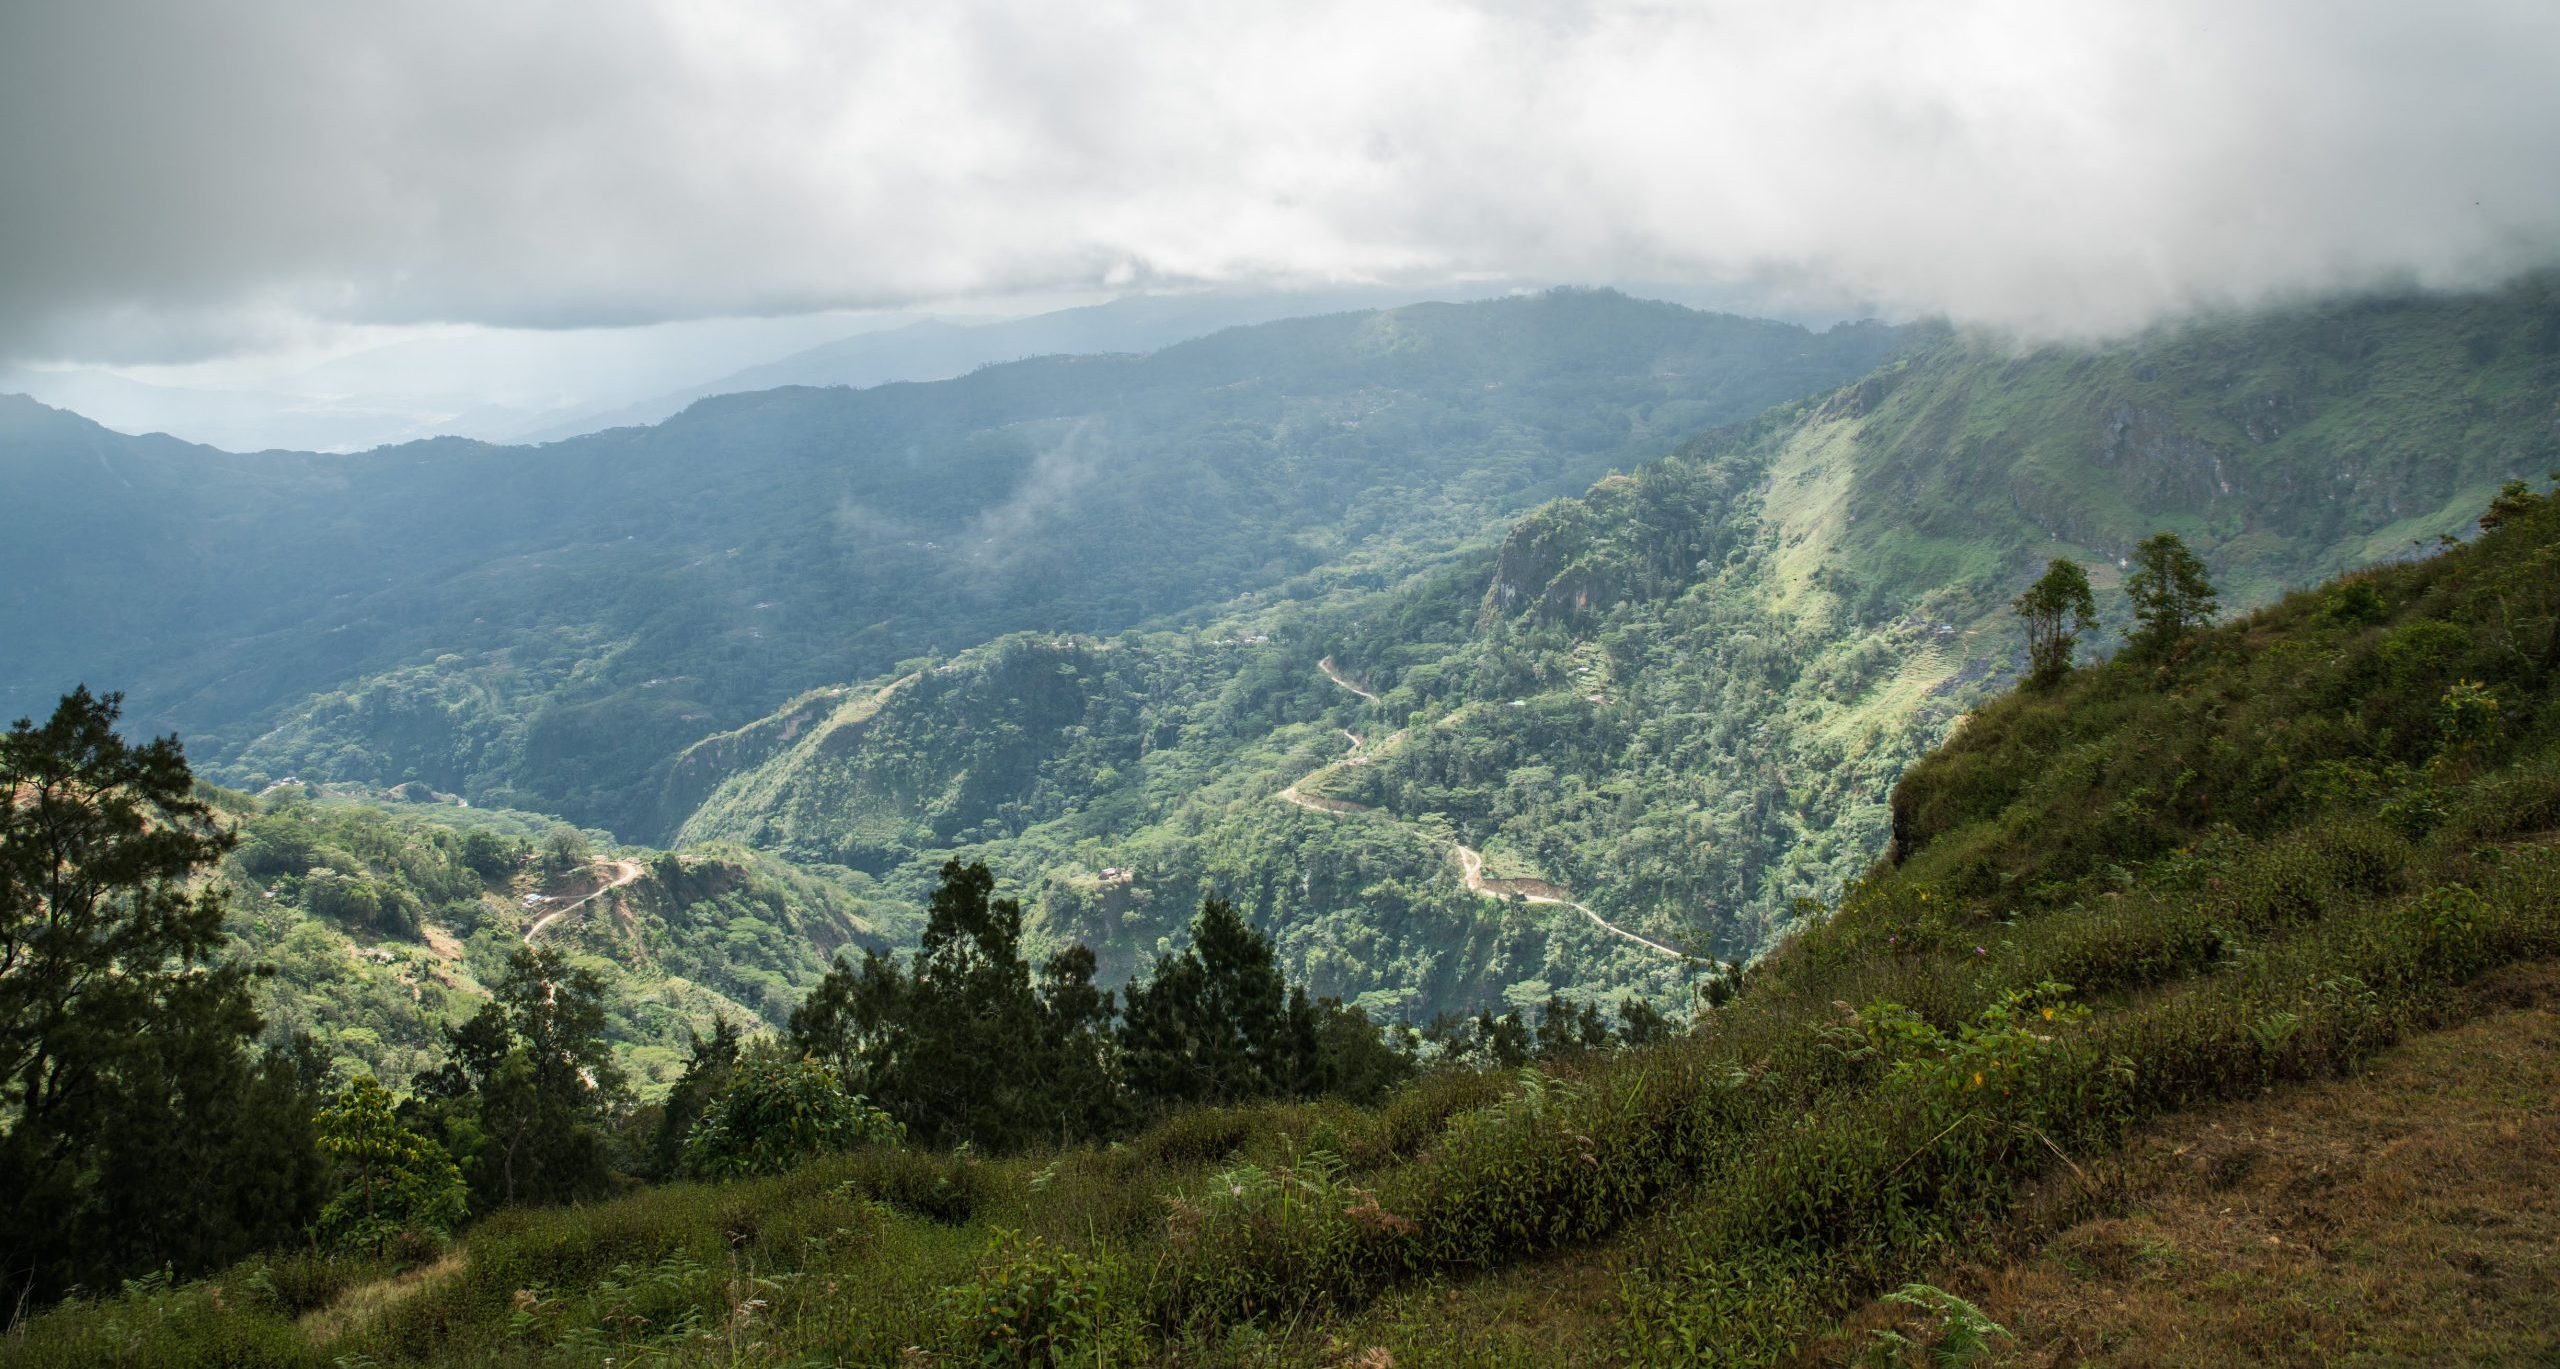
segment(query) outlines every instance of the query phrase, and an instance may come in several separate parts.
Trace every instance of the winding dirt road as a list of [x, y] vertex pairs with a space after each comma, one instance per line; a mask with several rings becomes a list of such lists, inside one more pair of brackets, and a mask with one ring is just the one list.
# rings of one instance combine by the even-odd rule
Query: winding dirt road
[[535, 939], [557, 921], [604, 894], [635, 882], [643, 872], [642, 862], [632, 859], [620, 859], [600, 863], [598, 868], [611, 872], [608, 879], [595, 890], [571, 903], [545, 913], [527, 929], [524, 938], [525, 945], [531, 946]]
[[[1482, 853], [1461, 843], [1451, 842], [1461, 867], [1462, 884], [1471, 895], [1500, 900], [1516, 899], [1530, 904], [1571, 907], [1603, 931], [1666, 956], [1696, 963], [1699, 958], [1614, 924], [1586, 906], [1558, 893], [1534, 892], [1513, 881], [1484, 878]], [[1279, 800], [1306, 810], [1331, 815], [1348, 815], [1375, 811], [1371, 805], [1301, 793], [1300, 786], [1339, 767], [1367, 763], [1364, 738], [1348, 729], [1340, 729], [1351, 745], [1343, 758], [1308, 773], [1278, 793]], [[1378, 697], [1355, 684], [1339, 672], [1329, 656], [1319, 661], [1319, 670], [1336, 685], [1374, 704]], [[1390, 746], [1405, 734], [1398, 731], [1381, 746]]]
[[1370, 811], [1372, 806], [1351, 801], [1303, 794], [1298, 787], [1343, 765], [1363, 762], [1364, 738], [1348, 729], [1339, 729], [1350, 742], [1350, 749], [1340, 760], [1309, 772], [1276, 795], [1282, 801], [1309, 811], [1332, 813], [1352, 813]]
[[1331, 657], [1327, 656], [1318, 661], [1318, 668], [1331, 682], [1370, 703], [1378, 703], [1378, 696], [1350, 680], [1337, 669]]
[[1561, 896], [1530, 892], [1516, 888], [1511, 881], [1489, 880], [1482, 875], [1483, 860], [1480, 853], [1462, 844], [1452, 843], [1461, 865], [1463, 883], [1469, 892], [1485, 897], [1500, 899], [1518, 899], [1530, 904], [1569, 907], [1580, 913], [1601, 930], [1665, 955], [1688, 961], [1697, 961], [1697, 957], [1618, 926], [1582, 904]]

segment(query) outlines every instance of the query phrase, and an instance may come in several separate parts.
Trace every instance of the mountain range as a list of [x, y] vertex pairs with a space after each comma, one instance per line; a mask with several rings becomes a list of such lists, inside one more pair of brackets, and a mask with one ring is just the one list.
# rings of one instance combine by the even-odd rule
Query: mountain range
[[1676, 1003], [1704, 961], [1749, 958], [1856, 876], [1884, 845], [1893, 779], [2017, 668], [2007, 600], [2053, 556], [2085, 563], [2118, 630], [2118, 567], [2137, 539], [2173, 528], [2201, 553], [2232, 608], [2456, 534], [2500, 483], [2560, 462], [2560, 305], [2539, 277], [2490, 294], [2368, 296], [2180, 324], [2100, 347], [2030, 346], [1938, 326], [1797, 328], [1587, 291], [1274, 321], [1131, 355], [1036, 357], [937, 382], [722, 395], [659, 424], [522, 449], [444, 440], [349, 456], [229, 453], [107, 431], [22, 400], [0, 412], [8, 708], [31, 713], [75, 680], [125, 690], [135, 722], [180, 731], [212, 774], [255, 789], [291, 777], [552, 814], [622, 843], [753, 847], [913, 906], [945, 858], [983, 859], [1029, 893], [1040, 935], [1095, 944], [1109, 980], [1154, 956], [1206, 892], [1234, 898], [1273, 933], [1294, 977], [1393, 1016], [1635, 990]]

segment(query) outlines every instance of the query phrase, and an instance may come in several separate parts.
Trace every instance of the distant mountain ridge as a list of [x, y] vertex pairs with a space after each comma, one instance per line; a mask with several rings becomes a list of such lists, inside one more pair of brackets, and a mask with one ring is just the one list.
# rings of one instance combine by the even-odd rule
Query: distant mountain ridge
[[1375, 289], [1241, 295], [1139, 295], [1009, 320], [975, 323], [933, 319], [832, 341], [669, 394], [527, 431], [515, 440], [540, 444], [614, 427], [654, 424], [707, 397], [793, 386], [869, 387], [892, 382], [925, 382], [953, 378], [978, 367], [1043, 356], [1144, 353], [1230, 328], [1333, 313], [1365, 311], [1428, 301], [1449, 303], [1503, 293], [1491, 287], [1478, 290], [1395, 292]]
[[184, 731], [200, 756], [242, 780], [300, 772], [388, 786], [405, 781], [649, 837], [661, 829], [654, 775], [690, 742], [753, 719], [799, 691], [1027, 628], [1113, 631], [1253, 593], [1381, 574], [1484, 535], [1517, 511], [1706, 428], [1866, 372], [1901, 336], [1876, 326], [1813, 332], [1593, 291], [1293, 320], [1224, 332], [1143, 356], [1051, 357], [984, 368], [953, 381], [851, 390], [793, 388], [707, 399], [665, 424], [521, 449], [443, 439], [352, 456], [226, 454], [165, 439], [124, 437], [22, 401], [0, 408], [0, 532], [7, 535], [0, 635], [14, 643], [0, 706], [33, 712], [77, 679], [127, 689], [137, 724]]
[[[0, 409], [0, 476], [20, 492], [8, 614], [21, 712], [71, 672], [116, 682], [235, 779], [298, 773], [386, 787], [402, 782], [608, 826], [634, 840], [737, 841], [812, 864], [852, 867], [912, 903], [944, 858], [985, 859], [1030, 893], [1041, 935], [1093, 943], [1108, 978], [1133, 971], [1213, 891], [1273, 928], [1293, 976], [1391, 1015], [1634, 988], [1676, 1002], [1684, 975], [1647, 942], [1720, 957], [1748, 956], [1882, 850], [1894, 778], [2016, 667], [2008, 600], [2054, 555], [2088, 565], [2113, 629], [2122, 619], [2117, 558], [2162, 526], [2194, 544], [2233, 607], [2463, 531], [2500, 482], [2560, 465], [2560, 300], [2542, 277], [2481, 295], [2367, 297], [2177, 326], [2108, 346], [2030, 348], [1941, 328], [1810, 333], [1590, 292], [1305, 319], [1223, 332], [1144, 356], [1052, 357], [871, 390], [792, 388], [703, 400], [669, 423], [526, 450], [441, 442], [354, 458], [238, 457], [101, 433], [59, 413]], [[1513, 905], [1487, 893], [1527, 888], [1561, 902]]]

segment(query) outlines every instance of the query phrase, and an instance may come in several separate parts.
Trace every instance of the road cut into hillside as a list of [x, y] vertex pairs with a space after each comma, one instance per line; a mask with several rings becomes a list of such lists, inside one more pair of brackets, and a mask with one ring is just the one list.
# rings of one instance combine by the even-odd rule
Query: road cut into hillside
[[529, 926], [524, 936], [524, 943], [529, 946], [557, 921], [606, 893], [628, 886], [639, 879], [643, 871], [642, 863], [633, 859], [619, 859], [600, 863], [596, 868], [606, 872], [606, 879], [596, 889], [572, 902], [545, 913]]
[[[1453, 840], [1450, 844], [1459, 861], [1462, 885], [1469, 893], [1487, 898], [1574, 909], [1602, 931], [1660, 954], [1697, 963], [1700, 958], [1617, 925], [1571, 897], [1568, 891], [1540, 881], [1514, 881], [1485, 877], [1481, 852]], [[1342, 758], [1308, 773], [1279, 792], [1276, 798], [1304, 810], [1333, 816], [1377, 812], [1373, 805], [1303, 793], [1302, 786], [1343, 766], [1364, 764], [1370, 759], [1363, 736], [1348, 729], [1340, 729], [1351, 745]], [[1318, 661], [1319, 670], [1329, 681], [1369, 702], [1377, 703], [1377, 696], [1344, 677], [1329, 656]], [[1406, 734], [1400, 730], [1381, 743], [1381, 750], [1391, 747]]]

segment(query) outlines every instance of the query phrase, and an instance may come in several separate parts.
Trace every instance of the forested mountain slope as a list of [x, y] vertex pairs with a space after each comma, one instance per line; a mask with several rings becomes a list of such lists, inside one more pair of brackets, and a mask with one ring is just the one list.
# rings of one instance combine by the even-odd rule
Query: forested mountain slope
[[242, 838], [214, 877], [229, 896], [227, 955], [266, 968], [256, 993], [260, 1011], [278, 1032], [308, 1034], [334, 1066], [404, 1082], [445, 1058], [448, 1029], [478, 1010], [520, 946], [557, 947], [607, 985], [607, 1039], [624, 1070], [647, 1091], [665, 1085], [682, 1066], [690, 1037], [722, 1019], [740, 1027], [779, 1028], [834, 955], [910, 942], [920, 915], [914, 906], [882, 898], [872, 880], [843, 869], [795, 865], [738, 847], [708, 846], [673, 852], [598, 847], [587, 834], [527, 814], [458, 807], [423, 796], [332, 793], [286, 784], [261, 797], [218, 791], [223, 818]]
[[[505, 1215], [467, 1232], [456, 1254], [395, 1276], [385, 1260], [260, 1259], [186, 1288], [154, 1280], [43, 1315], [4, 1353], [31, 1365], [253, 1357], [268, 1363], [533, 1363], [561, 1355], [755, 1363], [1690, 1364], [1976, 1357], [2007, 1335], [1939, 1286], [2046, 1226], [2145, 1192], [2110, 1184], [2121, 1148], [2159, 1130], [2274, 1116], [2319, 1081], [2359, 1073], [2387, 1107], [2424, 1106], [2412, 1059], [2458, 1073], [2447, 1105], [2500, 1126], [2501, 1173], [2456, 1176], [2423, 1162], [2360, 1196], [2302, 1170], [2281, 1232], [2153, 1252], [2057, 1248], [2053, 1262], [2157, 1260], [2165, 1277], [2242, 1304], [2209, 1343], [2311, 1360], [2382, 1347], [2413, 1360], [2547, 1358], [2553, 1322], [2549, 1251], [2519, 1240], [2487, 1261], [2481, 1213], [2438, 1204], [2546, 1175], [2552, 1143], [2532, 1089], [2549, 1073], [2547, 1027], [2482, 1063], [2428, 1037], [2487, 1010], [2560, 958], [2560, 502], [2515, 481], [2493, 495], [2476, 542], [2360, 572], [1986, 703], [1894, 788], [1897, 850], [1677, 1036], [1621, 1050], [1559, 1045], [1528, 1066], [1430, 1071], [1378, 1105], [1266, 1103], [1182, 1112], [1125, 1144], [989, 1157], [862, 1138], [769, 1178], [671, 1184], [602, 1204]], [[2294, 1339], [2260, 1335], [2306, 1319], [2243, 1253], [2308, 1246], [2319, 1290], [2353, 1300]], [[2265, 1211], [2256, 1165], [2292, 1162], [2218, 1138], [2178, 1167]], [[2531, 1074], [2489, 1078], [2510, 1057]]]
[[126, 691], [136, 724], [186, 733], [200, 758], [236, 780], [301, 773], [386, 786], [407, 781], [650, 838], [683, 816], [655, 808], [659, 769], [687, 743], [753, 719], [798, 692], [1022, 629], [1114, 631], [1249, 592], [1307, 593], [1328, 578], [1373, 576], [1476, 535], [1518, 509], [1653, 453], [1686, 434], [1855, 377], [1896, 344], [1886, 328], [1803, 330], [1585, 291], [1304, 319], [1224, 332], [1146, 356], [1055, 357], [986, 368], [952, 381], [857, 391], [789, 389], [708, 400], [663, 424], [520, 449], [445, 440], [351, 456], [222, 453], [161, 438], [127, 438], [23, 401], [0, 402], [0, 638], [10, 642], [0, 707], [29, 713], [83, 678]]
[[[1808, 900], [1829, 899], [1886, 845], [1886, 795], [1904, 767], [2018, 668], [2009, 599], [2057, 555], [2088, 565], [2112, 636], [2125, 620], [2117, 560], [2150, 531], [2175, 528], [2201, 553], [2232, 609], [2463, 528], [2500, 482], [2560, 464], [2560, 304], [2541, 280], [2488, 296], [2367, 299], [2184, 327], [2103, 349], [2018, 350], [1950, 334], [1830, 396], [1787, 406], [1530, 514], [1501, 541], [1387, 587], [1256, 609], [1200, 630], [1083, 641], [1020, 639], [818, 698], [687, 753], [678, 803], [702, 803], [684, 831], [862, 867], [915, 894], [942, 857], [962, 852], [1037, 886], [1053, 934], [1095, 943], [1107, 969], [1133, 969], [1209, 890], [1249, 905], [1312, 985], [1396, 1013], [1539, 1001], [1557, 987], [1596, 1001], [1633, 986], [1677, 1002], [1697, 970], [1607, 926], [1711, 958], [1748, 957]], [[1501, 891], [1561, 901], [1489, 897], [1466, 863], [1479, 855]]]

